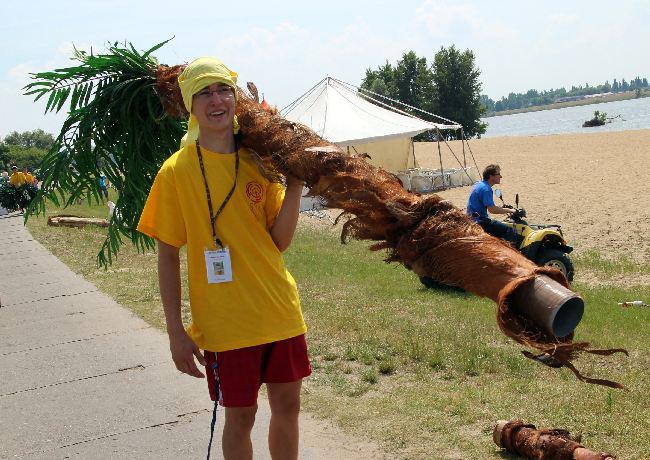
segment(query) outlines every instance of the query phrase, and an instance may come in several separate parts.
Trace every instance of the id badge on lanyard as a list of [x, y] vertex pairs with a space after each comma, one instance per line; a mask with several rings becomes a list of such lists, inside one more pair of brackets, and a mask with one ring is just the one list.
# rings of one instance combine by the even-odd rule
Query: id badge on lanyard
[[207, 282], [210, 284], [230, 282], [233, 280], [230, 254], [228, 246], [220, 249], [212, 250], [207, 249], [204, 251], [205, 257], [207, 277]]
[[231, 282], [233, 278], [230, 253], [228, 246], [224, 246], [221, 241], [217, 236], [215, 228], [215, 223], [226, 205], [229, 201], [236, 187], [239, 167], [239, 150], [237, 144], [235, 144], [235, 178], [232, 187], [219, 208], [216, 214], [213, 214], [212, 202], [201, 151], [198, 139], [196, 141], [196, 149], [200, 168], [203, 178], [205, 188], [212, 234], [212, 238], [217, 249], [205, 249], [204, 254], [206, 266], [207, 282], [211, 284]]

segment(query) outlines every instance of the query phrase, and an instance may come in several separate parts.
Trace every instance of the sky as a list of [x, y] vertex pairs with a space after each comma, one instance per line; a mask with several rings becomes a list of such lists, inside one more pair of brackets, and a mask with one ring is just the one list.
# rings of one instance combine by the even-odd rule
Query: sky
[[20, 89], [30, 81], [30, 73], [75, 65], [71, 59], [73, 47], [98, 52], [105, 49], [107, 43], [128, 41], [142, 51], [170, 37], [174, 39], [154, 54], [162, 64], [181, 64], [203, 55], [218, 57], [239, 74], [240, 84], [253, 80], [268, 101], [282, 109], [328, 75], [359, 86], [368, 68], [375, 69], [387, 61], [394, 64], [410, 49], [430, 61], [441, 46], [473, 51], [476, 65], [481, 72], [482, 92], [496, 101], [511, 92], [599, 84], [621, 78], [650, 77], [650, 0], [587, 1], [465, 0], [344, 0], [328, 0], [324, 2], [252, 0], [239, 2], [143, 0], [2, 1], [0, 15], [3, 19], [0, 49], [0, 138], [13, 131], [41, 129], [57, 135], [66, 114], [44, 114], [45, 101], [35, 102]]

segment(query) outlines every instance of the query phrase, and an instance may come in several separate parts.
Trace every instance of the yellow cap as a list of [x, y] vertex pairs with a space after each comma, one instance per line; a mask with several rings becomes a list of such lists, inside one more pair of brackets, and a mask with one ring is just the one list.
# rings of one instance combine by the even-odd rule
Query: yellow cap
[[[202, 89], [215, 83], [224, 83], [232, 88], [236, 99], [237, 95], [237, 73], [229, 69], [224, 63], [217, 59], [210, 57], [200, 57], [189, 63], [178, 78], [179, 85], [185, 107], [190, 114], [188, 125], [188, 130], [181, 142], [181, 147], [192, 143], [198, 138], [199, 130], [197, 119], [192, 115], [192, 96]], [[235, 135], [239, 130], [239, 124], [235, 115], [233, 122], [233, 130]]]

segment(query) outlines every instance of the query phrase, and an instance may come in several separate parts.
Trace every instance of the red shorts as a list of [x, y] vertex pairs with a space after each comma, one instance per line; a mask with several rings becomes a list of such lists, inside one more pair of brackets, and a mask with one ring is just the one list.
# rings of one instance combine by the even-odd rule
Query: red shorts
[[[305, 334], [292, 338], [266, 344], [221, 352], [204, 351], [206, 363], [206, 373], [211, 400], [215, 401], [215, 382], [219, 380], [220, 394], [220, 404], [225, 407], [246, 407], [256, 405], [257, 396], [262, 383], [285, 383], [294, 382], [310, 375], [311, 367], [308, 356]], [[215, 356], [219, 365], [215, 367]]]

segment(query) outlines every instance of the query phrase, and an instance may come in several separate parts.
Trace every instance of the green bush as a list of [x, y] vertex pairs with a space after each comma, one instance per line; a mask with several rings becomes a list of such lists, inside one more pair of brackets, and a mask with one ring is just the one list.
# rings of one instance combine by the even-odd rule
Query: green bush
[[18, 187], [15, 187], [5, 182], [0, 183], [0, 206], [9, 210], [24, 209], [28, 207], [32, 200], [36, 196], [37, 188], [32, 184], [24, 184]]

